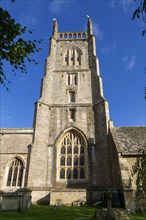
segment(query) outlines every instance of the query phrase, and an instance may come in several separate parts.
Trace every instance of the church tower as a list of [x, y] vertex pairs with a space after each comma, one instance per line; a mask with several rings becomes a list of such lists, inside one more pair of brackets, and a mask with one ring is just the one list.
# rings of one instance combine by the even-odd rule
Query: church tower
[[[42, 81], [41, 95], [36, 104], [34, 120], [34, 131], [33, 142], [30, 147], [29, 151], [28, 168], [26, 186], [33, 190], [33, 196], [38, 199], [44, 197], [51, 198], [50, 204], [53, 204], [60, 200], [60, 204], [71, 203], [78, 200], [86, 199], [90, 202], [96, 201], [101, 192], [111, 187], [110, 151], [108, 143], [108, 129], [109, 115], [108, 104], [103, 94], [102, 84], [102, 80], [100, 76], [99, 63], [96, 53], [95, 37], [93, 31], [91, 19], [88, 16], [87, 31], [79, 32], [59, 32], [58, 27], [57, 20], [54, 20], [53, 32], [50, 41], [49, 57], [46, 59], [45, 74]], [[73, 194], [67, 200], [65, 194], [69, 192]]]

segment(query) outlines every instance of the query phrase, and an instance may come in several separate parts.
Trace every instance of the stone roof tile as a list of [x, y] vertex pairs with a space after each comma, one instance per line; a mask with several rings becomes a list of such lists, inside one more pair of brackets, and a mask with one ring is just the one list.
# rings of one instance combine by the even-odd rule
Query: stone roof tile
[[136, 154], [138, 153], [140, 149], [146, 149], [146, 127], [114, 127], [109, 129], [113, 138], [113, 140], [116, 146], [118, 152], [120, 152], [130, 154]]

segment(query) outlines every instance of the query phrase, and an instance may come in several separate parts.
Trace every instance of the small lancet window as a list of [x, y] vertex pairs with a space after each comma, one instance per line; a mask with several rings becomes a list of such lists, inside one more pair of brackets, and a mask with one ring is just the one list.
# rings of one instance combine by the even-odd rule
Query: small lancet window
[[71, 121], [75, 121], [75, 109], [70, 109], [70, 119]]
[[74, 84], [77, 85], [77, 74], [75, 74], [74, 77]]
[[81, 38], [81, 34], [79, 32], [78, 37], [79, 38]]
[[68, 156], [67, 159], [67, 166], [71, 166], [72, 165], [72, 161], [71, 156]]
[[21, 167], [19, 172], [18, 181], [18, 186], [21, 187], [22, 180], [23, 174], [23, 167]]
[[80, 150], [80, 154], [84, 154], [84, 146], [81, 145]]
[[71, 169], [69, 167], [66, 172], [67, 179], [71, 179]]
[[60, 171], [60, 179], [65, 179], [65, 170], [62, 168]]
[[64, 38], [63, 37], [62, 33], [61, 35], [60, 33], [60, 39]]
[[65, 166], [65, 157], [63, 156], [61, 156], [60, 161], [60, 166]]
[[78, 179], [78, 170], [79, 169], [75, 168], [73, 170], [73, 177], [74, 179]]
[[67, 34], [66, 35], [65, 33], [64, 38], [67, 38]]
[[76, 38], [76, 34], [74, 32], [73, 36], [74, 40]]
[[84, 179], [85, 177], [84, 168], [80, 168], [80, 179]]
[[84, 166], [84, 156], [82, 154], [80, 157], [80, 166]]
[[83, 33], [82, 36], [82, 38], [85, 38], [85, 33]]
[[61, 149], [61, 154], [65, 154], [65, 146], [62, 146]]
[[72, 38], [72, 34], [69, 34], [69, 38]]
[[16, 186], [16, 183], [18, 171], [18, 167], [17, 166], [14, 168], [14, 172], [13, 179], [12, 186]]
[[75, 102], [75, 91], [69, 91], [69, 101], [71, 102]]
[[78, 147], [76, 145], [74, 148], [74, 154], [78, 154]]
[[74, 166], [78, 166], [78, 157], [76, 155], [74, 158]]
[[68, 146], [67, 149], [67, 154], [71, 154], [72, 153], [72, 149], [71, 146]]

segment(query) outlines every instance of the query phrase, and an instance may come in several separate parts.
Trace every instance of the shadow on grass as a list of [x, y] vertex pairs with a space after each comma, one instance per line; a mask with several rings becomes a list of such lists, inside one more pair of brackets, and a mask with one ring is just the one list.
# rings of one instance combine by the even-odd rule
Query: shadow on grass
[[[96, 207], [84, 207], [86, 206], [81, 207], [77, 207], [61, 206], [54, 206], [40, 205], [36, 205], [38, 206], [33, 206], [29, 209], [25, 211], [19, 212], [0, 212], [0, 220], [73, 220], [78, 217], [82, 218], [84, 217], [89, 218], [93, 217], [94, 214], [97, 209]], [[142, 215], [143, 214], [135, 214], [131, 216], [131, 219], [134, 220], [146, 220], [146, 214]]]
[[89, 218], [93, 216], [96, 209], [95, 207], [77, 207], [59, 206], [50, 206], [36, 205], [38, 206], [33, 206], [29, 209], [25, 211], [19, 212], [0, 212], [0, 220], [23, 220], [69, 220], [73, 219], [77, 217], [89, 217]]

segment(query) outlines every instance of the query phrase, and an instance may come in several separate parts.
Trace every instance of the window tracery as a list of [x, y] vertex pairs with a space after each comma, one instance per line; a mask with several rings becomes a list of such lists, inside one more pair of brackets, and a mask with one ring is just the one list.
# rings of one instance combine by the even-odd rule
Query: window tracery
[[23, 164], [21, 160], [17, 158], [14, 158], [10, 164], [8, 172], [7, 183], [6, 185], [9, 187], [21, 187], [22, 183], [23, 171], [24, 169]]
[[85, 143], [83, 139], [75, 132], [71, 131], [66, 134], [62, 140], [60, 145], [59, 156], [59, 178], [63, 180], [72, 179], [85, 179], [85, 173], [86, 155], [85, 157], [86, 150]]
[[81, 52], [78, 48], [74, 47], [69, 47], [66, 51], [64, 55], [64, 59], [65, 65], [71, 65], [69, 66], [76, 65], [81, 65]]

